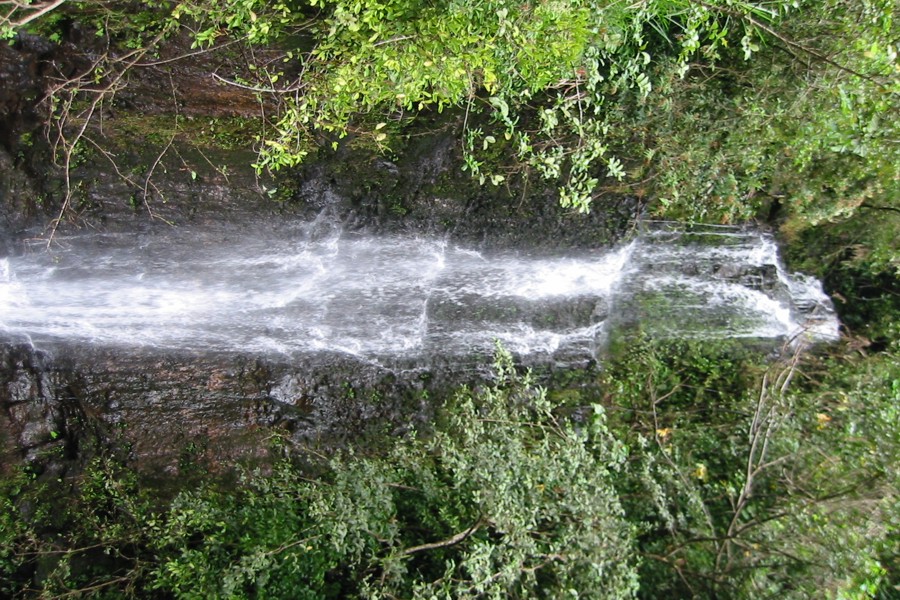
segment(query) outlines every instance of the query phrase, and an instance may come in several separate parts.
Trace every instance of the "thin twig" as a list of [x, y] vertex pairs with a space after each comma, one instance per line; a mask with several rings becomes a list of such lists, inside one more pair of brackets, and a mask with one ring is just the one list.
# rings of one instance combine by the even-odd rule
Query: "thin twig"
[[382, 45], [404, 41], [410, 39], [412, 39], [416, 36], [412, 35], [401, 35], [385, 40], [383, 40], [374, 44], [373, 47], [378, 47]]
[[222, 77], [216, 73], [212, 73], [212, 77], [217, 80], [228, 85], [250, 91], [273, 94], [282, 94], [295, 92], [303, 88], [305, 84], [300, 79], [294, 84], [286, 88], [267, 88], [242, 84]]
[[230, 46], [236, 44], [245, 40], [245, 38], [236, 38], [218, 45], [182, 54], [171, 58], [148, 62], [137, 63], [133, 66], [140, 68], [158, 66], [174, 62], [195, 56], [210, 53], [221, 50]]
[[[177, 136], [177, 130], [170, 138], [168, 142], [161, 152], [158, 155], [148, 171], [144, 179], [142, 200], [148, 211], [150, 217], [153, 218], [154, 214], [148, 200], [149, 194], [149, 187], [151, 184], [151, 179], [155, 170], [164, 156], [172, 145]], [[156, 191], [159, 192], [158, 188]]]

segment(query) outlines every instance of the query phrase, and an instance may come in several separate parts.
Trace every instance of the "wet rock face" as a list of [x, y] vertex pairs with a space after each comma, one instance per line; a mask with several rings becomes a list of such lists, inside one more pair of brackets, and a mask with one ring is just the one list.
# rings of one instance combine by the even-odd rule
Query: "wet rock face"
[[14, 44], [0, 43], [0, 147], [15, 156], [19, 143], [19, 137], [24, 133], [31, 130], [40, 120], [39, 105], [43, 97], [46, 76], [51, 69], [51, 62], [55, 53], [55, 46], [35, 36], [21, 35]]
[[41, 195], [39, 177], [43, 169], [36, 168], [30, 159], [35, 147], [41, 144], [42, 123], [46, 120], [45, 92], [48, 82], [48, 77], [59, 72], [56, 60], [59, 54], [58, 48], [40, 37], [22, 34], [12, 43], [0, 42], [0, 254], [10, 250], [11, 236], [25, 227], [34, 224], [39, 216], [38, 199]]
[[214, 472], [225, 472], [239, 463], [252, 464], [267, 459], [273, 434], [300, 444], [323, 447], [357, 442], [371, 434], [401, 430], [426, 421], [429, 410], [422, 380], [415, 372], [403, 377], [374, 365], [365, 365], [345, 357], [314, 357], [289, 363], [230, 355], [208, 356], [166, 356], [151, 352], [55, 348], [52, 355], [23, 346], [0, 347], [0, 447], [5, 467], [26, 463], [35, 471], [56, 477], [78, 470], [98, 452], [115, 452], [147, 475], [178, 476], [186, 457]]
[[428, 122], [431, 132], [419, 131], [413, 126], [403, 137], [407, 143], [390, 159], [347, 145], [334, 154], [319, 156], [316, 161], [297, 170], [290, 185], [296, 189], [286, 205], [305, 210], [309, 218], [326, 209], [337, 215], [345, 228], [379, 234], [424, 234], [444, 237], [463, 246], [480, 249], [521, 248], [544, 250], [604, 247], [619, 241], [636, 214], [634, 199], [623, 197], [598, 198], [592, 213], [587, 215], [565, 211], [559, 207], [557, 194], [553, 186], [534, 177], [531, 181], [513, 177], [505, 186], [481, 185], [462, 169], [463, 162], [458, 142], [463, 118], [448, 110], [439, 120]]
[[7, 346], [0, 348], [0, 448], [5, 459], [3, 463], [8, 466], [23, 458], [28, 461], [36, 461], [40, 456], [52, 453], [62, 456], [64, 448], [63, 433], [65, 429], [66, 411], [57, 394], [57, 383], [53, 378], [48, 355], [20, 346]]

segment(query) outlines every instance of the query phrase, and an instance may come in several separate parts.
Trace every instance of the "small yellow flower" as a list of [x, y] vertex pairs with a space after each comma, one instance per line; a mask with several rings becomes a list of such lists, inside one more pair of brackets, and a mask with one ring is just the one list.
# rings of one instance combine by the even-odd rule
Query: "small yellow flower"
[[701, 481], [706, 481], [708, 474], [706, 465], [702, 463], [698, 463], [695, 469], [692, 473], [692, 476]]

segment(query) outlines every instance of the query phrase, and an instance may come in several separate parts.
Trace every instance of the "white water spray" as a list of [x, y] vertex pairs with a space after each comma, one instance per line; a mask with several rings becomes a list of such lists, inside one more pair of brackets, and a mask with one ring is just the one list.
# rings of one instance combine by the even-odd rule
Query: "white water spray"
[[172, 230], [161, 235], [93, 234], [64, 238], [50, 252], [37, 248], [0, 260], [0, 328], [8, 339], [29, 339], [39, 346], [61, 341], [111, 346], [142, 346], [162, 349], [286, 354], [334, 351], [374, 358], [429, 354], [458, 355], [489, 350], [497, 339], [519, 354], [594, 355], [611, 322], [637, 320], [659, 336], [790, 338], [805, 329], [817, 340], [837, 337], [837, 321], [816, 280], [785, 274], [772, 239], [754, 232], [714, 231], [701, 242], [676, 232], [651, 230], [619, 250], [536, 255], [509, 252], [481, 253], [431, 238], [352, 236], [315, 222], [307, 224], [258, 225], [244, 233]]

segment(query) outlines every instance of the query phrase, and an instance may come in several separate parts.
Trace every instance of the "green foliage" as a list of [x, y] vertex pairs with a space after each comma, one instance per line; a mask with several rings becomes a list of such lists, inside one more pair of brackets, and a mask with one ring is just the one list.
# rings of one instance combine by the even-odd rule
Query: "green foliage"
[[267, 476], [249, 475], [239, 495], [217, 493], [183, 494], [175, 503], [162, 549], [181, 549], [160, 568], [159, 588], [175, 591], [179, 597], [341, 597], [357, 593], [369, 597], [516, 597], [581, 595], [592, 598], [622, 598], [636, 591], [630, 533], [610, 479], [626, 454], [605, 428], [603, 410], [595, 408], [589, 422], [579, 426], [556, 419], [542, 391], [516, 376], [509, 354], [499, 354], [497, 383], [478, 392], [464, 391], [457, 396], [434, 437], [423, 441], [414, 436], [399, 441], [386, 455], [370, 457], [344, 452], [321, 466], [322, 476], [310, 481], [286, 461]]
[[[260, 43], [284, 38], [299, 30], [306, 30], [314, 43], [311, 51], [287, 51], [283, 62], [302, 76], [280, 88], [289, 70], [266, 67], [265, 80], [284, 103], [276, 134], [265, 139], [257, 168], [270, 169], [293, 166], [305, 159], [309, 137], [321, 131], [343, 137], [350, 132], [383, 140], [386, 134], [376, 129], [365, 132], [357, 126], [359, 116], [377, 114], [379, 124], [424, 110], [465, 109], [463, 140], [467, 168], [480, 182], [502, 183], [507, 175], [489, 170], [478, 156], [501, 138], [509, 143], [511, 160], [549, 180], [560, 182], [561, 205], [586, 212], [602, 179], [621, 180], [627, 175], [622, 160], [609, 152], [609, 144], [624, 134], [610, 107], [631, 96], [643, 103], [653, 91], [652, 51], [671, 57], [682, 74], [695, 53], [712, 60], [731, 41], [741, 40], [745, 54], [752, 53], [759, 30], [754, 19], [767, 21], [778, 15], [789, 3], [714, 2], [700, 4], [670, 0], [648, 0], [629, 5], [593, 0], [559, 0], [539, 3], [492, 0], [488, 2], [451, 2], [436, 6], [416, 0], [388, 0], [374, 3], [355, 0], [312, 0], [309, 5], [319, 12], [311, 19], [309, 9], [282, 3], [240, 0], [210, 10], [206, 3], [178, 4], [172, 15], [178, 21], [196, 21], [195, 38], [200, 45], [209, 45], [225, 31]], [[488, 113], [488, 122], [475, 114]]]
[[154, 543], [163, 558], [156, 570], [153, 587], [181, 598], [207, 598], [211, 597], [310, 598], [336, 597], [339, 586], [325, 581], [325, 575], [337, 567], [338, 556], [320, 541], [321, 535], [310, 515], [307, 504], [310, 489], [297, 472], [283, 464], [267, 477], [246, 475], [242, 481], [241, 491], [236, 493], [208, 488], [180, 494], [174, 501]]
[[636, 584], [630, 556], [630, 529], [623, 520], [619, 501], [611, 484], [627, 453], [606, 429], [604, 411], [599, 405], [592, 408], [586, 423], [577, 426], [555, 418], [544, 390], [516, 381], [510, 357], [501, 351], [497, 364], [498, 382], [478, 395], [461, 394], [450, 410], [448, 421], [428, 444], [462, 504], [469, 504], [470, 522], [481, 523], [484, 530], [473, 534], [473, 542], [456, 561], [457, 571], [452, 580], [428, 585], [426, 596], [439, 591], [451, 598], [483, 593], [490, 597], [531, 597], [539, 592], [553, 597], [576, 592], [590, 598], [620, 598], [634, 591]]
[[[627, 596], [887, 598], [898, 590], [898, 392], [898, 167], [898, 33], [891, 0], [721, 1], [645, 0], [627, 4], [588, 0], [449, 2], [438, 5], [417, 0], [203, 1], [177, 3], [75, 2], [31, 21], [37, 7], [3, 2], [2, 38], [27, 28], [59, 40], [64, 16], [78, 17], [115, 48], [136, 51], [99, 55], [93, 71], [72, 81], [56, 98], [57, 114], [76, 114], [79, 127], [123, 81], [131, 64], [153, 54], [165, 38], [188, 30], [200, 51], [230, 38], [283, 49], [279, 59], [246, 66], [256, 79], [237, 81], [277, 100], [277, 127], [261, 141], [258, 169], [292, 167], [306, 158], [313, 144], [353, 136], [355, 145], [382, 150], [418, 112], [457, 110], [466, 169], [481, 183], [501, 184], [519, 169], [558, 183], [561, 205], [585, 212], [600, 185], [648, 199], [655, 213], [691, 221], [736, 221], [776, 214], [795, 248], [793, 262], [823, 276], [856, 340], [830, 358], [786, 356], [773, 363], [733, 343], [621, 340], [602, 379], [608, 412], [596, 405], [573, 410], [577, 418], [563, 419], [528, 375], [518, 376], [507, 353], [499, 352], [494, 384], [461, 391], [445, 406], [432, 434], [395, 439], [384, 453], [347, 450], [328, 459], [294, 448], [268, 472], [245, 473], [238, 488], [209, 485], [179, 494], [169, 506], [155, 510], [131, 472], [109, 459], [97, 459], [77, 483], [77, 500], [64, 507], [26, 473], [3, 480], [0, 496], [0, 594], [66, 595], [89, 589], [101, 595], [201, 597], [618, 597]], [[187, 133], [221, 146], [246, 142], [245, 124], [205, 123], [200, 131], [174, 120], [165, 138]]]
[[796, 550], [827, 564], [833, 571], [821, 574], [824, 589], [837, 588], [836, 597], [857, 598], [891, 597], [900, 587], [900, 542], [897, 527], [900, 516], [900, 471], [896, 461], [900, 448], [900, 432], [896, 425], [900, 420], [900, 358], [896, 344], [888, 352], [852, 359], [831, 359], [821, 366], [822, 381], [808, 382], [796, 389], [795, 402], [802, 412], [801, 420], [805, 438], [805, 451], [798, 458], [801, 465], [792, 474], [799, 489], [815, 490], [814, 496], [803, 499], [803, 517], [788, 522], [797, 541]]
[[[607, 430], [604, 410], [596, 405], [575, 422], [556, 417], [543, 389], [517, 373], [509, 353], [498, 351], [495, 382], [477, 390], [463, 389], [446, 407], [432, 436], [423, 439], [411, 433], [383, 453], [367, 455], [349, 449], [330, 458], [284, 446], [285, 457], [266, 472], [244, 473], [238, 487], [209, 485], [179, 493], [165, 511], [153, 511], [132, 473], [108, 459], [96, 459], [80, 481], [78, 498], [49, 530], [63, 533], [41, 539], [38, 533], [47, 523], [16, 520], [17, 489], [7, 489], [0, 519], [15, 526], [3, 529], [0, 562], [4, 577], [23, 572], [6, 587], [15, 596], [29, 578], [47, 594], [67, 594], [82, 589], [126, 596], [301, 598], [368, 597], [372, 598], [555, 597], [623, 598], [635, 595], [637, 583], [631, 526], [626, 522], [613, 484], [628, 452]], [[28, 559], [30, 547], [39, 550], [30, 556], [54, 556], [51, 564]]]
[[900, 336], [897, 319], [900, 308], [898, 260], [900, 245], [896, 232], [900, 226], [900, 212], [867, 209], [865, 205], [851, 217], [836, 223], [803, 230], [790, 247], [790, 258], [793, 266], [816, 275], [830, 292], [843, 325], [849, 333], [860, 338], [860, 343], [883, 347]]
[[629, 519], [640, 524], [639, 547], [644, 558], [640, 588], [647, 598], [661, 595], [750, 598], [775, 595], [782, 597], [868, 598], [891, 593], [896, 583], [898, 484], [895, 460], [900, 444], [897, 432], [897, 357], [891, 353], [853, 361], [786, 358], [760, 372], [761, 360], [732, 348], [640, 340], [619, 352], [605, 383], [618, 407], [614, 423], [634, 448], [622, 492]]
[[[211, 48], [227, 37], [257, 47], [281, 48], [280, 59], [255, 61], [240, 70], [235, 82], [276, 100], [273, 127], [260, 138], [259, 170], [298, 166], [317, 143], [334, 144], [348, 135], [388, 149], [390, 126], [425, 112], [455, 108], [463, 122], [460, 137], [466, 168], [478, 181], [499, 185], [522, 171], [558, 183], [561, 206], [587, 212], [597, 191], [604, 186], [650, 198], [657, 214], [697, 221], [742, 221], [782, 206], [788, 234], [836, 220], [854, 219], [861, 209], [895, 211], [898, 194], [897, 114], [900, 80], [894, 2], [881, 0], [805, 0], [729, 1], [645, 0], [629, 4], [595, 0], [449, 2], [437, 5], [417, 0], [311, 0], [307, 2], [250, 0], [205, 1], [172, 3], [70, 2], [65, 9], [117, 45], [137, 50], [137, 56], [157, 51], [159, 42], [178, 32], [189, 32], [198, 48]], [[90, 75], [95, 82], [115, 83], [130, 63], [111, 55], [101, 57]], [[48, 33], [57, 18], [63, 8], [43, 17]], [[86, 90], [86, 79], [69, 84], [69, 91]], [[896, 267], [895, 250], [881, 258]]]
[[144, 555], [153, 515], [146, 495], [138, 489], [136, 475], [109, 458], [96, 458], [87, 468], [78, 486], [73, 488], [61, 480], [43, 481], [27, 470], [0, 479], [0, 591], [9, 598], [56, 597], [80, 594], [85, 589], [92, 590], [95, 598], [127, 598], [144, 583]]
[[[309, 138], [322, 131], [342, 138], [350, 133], [384, 141], [386, 132], [360, 127], [360, 116], [379, 124], [427, 110], [453, 107], [465, 111], [462, 137], [466, 169], [481, 182], [502, 183], [514, 170], [523, 169], [560, 184], [560, 204], [585, 212], [602, 181], [624, 181], [642, 196], [653, 196], [657, 212], [700, 221], [740, 221], [757, 215], [776, 199], [791, 208], [792, 230], [851, 215], [865, 203], [887, 205], [896, 197], [897, 163], [893, 113], [897, 112], [898, 70], [893, 3], [844, 0], [691, 3], [674, 0], [646, 0], [628, 5], [592, 0], [452, 2], [437, 7], [417, 0], [313, 0], [308, 7], [248, 0], [211, 12], [204, 3], [178, 5], [174, 18], [197, 20], [196, 43], [209, 44], [226, 31], [254, 42], [273, 41], [305, 29], [313, 49], [286, 52], [284, 70], [267, 66], [265, 79], [284, 102], [276, 133], [265, 139], [257, 168], [274, 169], [296, 165], [307, 155]], [[483, 155], [502, 139], [508, 165], [488, 164]], [[290, 71], [302, 74], [284, 84]]]
[[[33, 495], [32, 489], [33, 483], [32, 478], [28, 473], [20, 471], [0, 478], [0, 593], [11, 597], [18, 587], [24, 583], [21, 571], [27, 562], [27, 553], [33, 546], [33, 533], [23, 517], [21, 505]], [[36, 515], [38, 519], [45, 515]]]
[[40, 2], [33, 0], [0, 0], [0, 42], [14, 39], [18, 32], [27, 27], [33, 22], [52, 21], [56, 15], [53, 11], [62, 4], [64, 0], [56, 0], [45, 2]]
[[351, 448], [327, 457], [285, 442], [277, 448], [284, 456], [266, 470], [242, 474], [238, 485], [211, 482], [180, 492], [164, 509], [154, 510], [133, 473], [108, 458], [95, 459], [78, 484], [76, 500], [59, 511], [56, 491], [45, 490], [25, 474], [4, 480], [0, 515], [0, 580], [7, 596], [62, 595], [90, 590], [105, 597], [415, 598], [506, 597], [686, 597], [887, 598], [898, 589], [899, 472], [895, 460], [899, 449], [900, 365], [896, 345], [879, 354], [854, 358], [787, 355], [774, 363], [737, 343], [636, 340], [616, 346], [601, 383], [608, 407], [573, 407], [564, 419], [529, 373], [520, 374], [505, 351], [498, 352], [493, 383], [461, 391], [443, 407], [428, 438], [410, 433], [375, 453]]
[[[887, 115], [897, 114], [900, 82], [894, 2], [858, 2], [854, 0], [812, 0], [794, 4], [790, 10], [776, 9], [767, 24], [751, 13], [743, 17], [762, 37], [749, 64], [745, 47], [719, 45], [713, 60], [708, 57], [693, 63], [685, 74], [683, 64], [664, 56], [654, 67], [655, 93], [645, 102], [623, 103], [615, 108], [626, 127], [638, 135], [649, 154], [638, 170], [642, 193], [652, 198], [654, 210], [669, 217], [703, 221], [739, 221], [759, 215], [764, 216], [773, 204], [784, 208], [785, 231], [793, 234], [805, 228], [854, 217], [864, 206], [896, 207], [898, 189], [897, 121]], [[731, 14], [729, 9], [718, 7], [722, 14]]]

